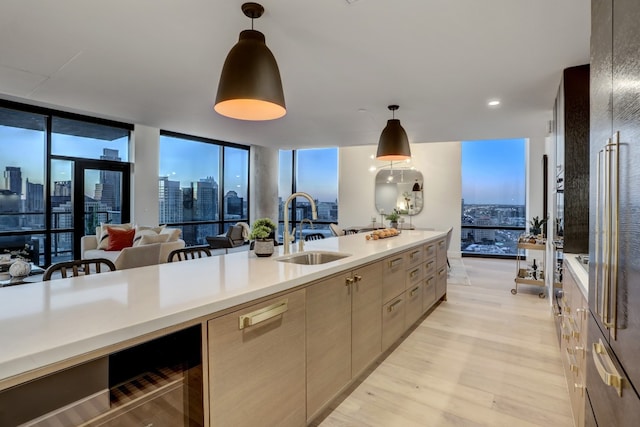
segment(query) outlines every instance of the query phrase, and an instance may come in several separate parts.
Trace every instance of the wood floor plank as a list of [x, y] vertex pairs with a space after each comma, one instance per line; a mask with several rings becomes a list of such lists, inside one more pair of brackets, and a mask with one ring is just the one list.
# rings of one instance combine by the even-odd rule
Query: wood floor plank
[[464, 258], [464, 262], [471, 286], [449, 285], [448, 300], [442, 303], [416, 327], [386, 357], [368, 370], [368, 376], [363, 377], [311, 425], [326, 427], [362, 426], [559, 426], [572, 426], [573, 422], [556, 333], [548, 300], [537, 298], [541, 288], [521, 286], [517, 295], [510, 294], [516, 269], [515, 261]]

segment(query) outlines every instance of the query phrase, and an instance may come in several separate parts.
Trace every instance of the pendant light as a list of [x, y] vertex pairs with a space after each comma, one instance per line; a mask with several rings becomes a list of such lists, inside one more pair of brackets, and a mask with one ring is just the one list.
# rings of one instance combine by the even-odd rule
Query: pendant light
[[378, 145], [376, 159], [384, 161], [396, 161], [409, 159], [411, 157], [411, 153], [407, 134], [400, 124], [400, 120], [396, 119], [394, 112], [400, 107], [397, 105], [389, 105], [388, 109], [392, 111], [393, 118], [388, 121], [386, 126], [381, 133]]
[[253, 19], [261, 17], [265, 9], [258, 3], [244, 3], [241, 8], [244, 14], [252, 20], [251, 30], [244, 30], [240, 33], [238, 43], [231, 49], [224, 63], [218, 87], [214, 108], [216, 112], [224, 116], [236, 119], [258, 121], [278, 119], [286, 114], [286, 109], [281, 79], [277, 63], [272, 53], [266, 45], [264, 34], [253, 29]]

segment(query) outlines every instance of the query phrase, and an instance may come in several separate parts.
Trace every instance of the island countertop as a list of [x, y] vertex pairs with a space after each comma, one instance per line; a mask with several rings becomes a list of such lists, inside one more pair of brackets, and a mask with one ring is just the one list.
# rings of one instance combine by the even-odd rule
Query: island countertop
[[[273, 257], [260, 258], [248, 251], [206, 258], [72, 278], [0, 288], [0, 384], [9, 378], [160, 330], [182, 324], [245, 303], [297, 287], [336, 273], [387, 257], [421, 243], [446, 237], [445, 231], [404, 230], [399, 236], [368, 242], [363, 234], [358, 234], [307, 242], [304, 251], [319, 250], [347, 253], [348, 257], [322, 265], [302, 265], [279, 262], [273, 259], [282, 254], [283, 247], [277, 247]], [[296, 245], [291, 245], [292, 254], [296, 252]]]

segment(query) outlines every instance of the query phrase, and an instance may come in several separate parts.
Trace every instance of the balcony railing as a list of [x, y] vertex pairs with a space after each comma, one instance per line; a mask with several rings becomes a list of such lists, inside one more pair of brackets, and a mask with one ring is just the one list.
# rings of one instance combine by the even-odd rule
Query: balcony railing
[[464, 256], [491, 257], [504, 258], [515, 258], [517, 251], [517, 242], [520, 235], [525, 232], [526, 228], [518, 226], [480, 225], [461, 224], [461, 251]]

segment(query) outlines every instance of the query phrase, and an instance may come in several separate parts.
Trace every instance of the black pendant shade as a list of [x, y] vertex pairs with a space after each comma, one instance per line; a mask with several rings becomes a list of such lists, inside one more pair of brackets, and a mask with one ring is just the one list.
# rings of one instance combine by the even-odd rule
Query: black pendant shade
[[[221, 115], [237, 119], [254, 121], [271, 120], [283, 117], [286, 113], [286, 109], [281, 79], [277, 63], [272, 53], [266, 45], [264, 34], [256, 30], [243, 30], [240, 34], [238, 43], [231, 49], [224, 63], [218, 87], [214, 108]], [[245, 3], [242, 8], [243, 12], [252, 19], [261, 16], [263, 11], [262, 6], [255, 3]]]
[[[378, 145], [376, 159], [384, 161], [396, 161], [405, 160], [411, 158], [411, 153], [407, 135], [400, 123], [400, 120], [394, 118], [387, 121], [387, 125], [381, 133]], [[388, 108], [393, 112], [399, 108], [397, 105], [390, 105]]]

